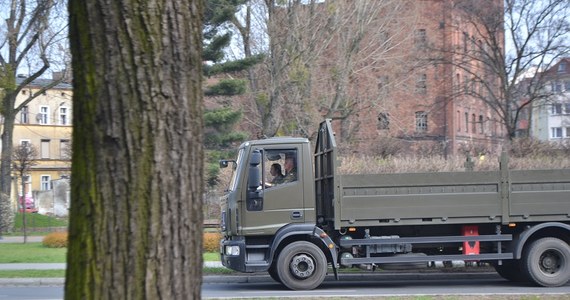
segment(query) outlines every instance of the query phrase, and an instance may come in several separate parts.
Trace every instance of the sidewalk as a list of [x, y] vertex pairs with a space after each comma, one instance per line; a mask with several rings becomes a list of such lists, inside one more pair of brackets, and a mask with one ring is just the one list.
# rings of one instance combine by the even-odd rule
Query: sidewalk
[[[0, 243], [23, 243], [24, 241], [24, 237], [22, 236], [1, 236], [0, 239]], [[44, 236], [27, 236], [26, 239], [27, 242], [42, 242]]]
[[[0, 264], [0, 270], [57, 270], [66, 268], [66, 263], [6, 263], [4, 264]], [[215, 267], [223, 267], [221, 262], [212, 261], [204, 262], [204, 267], [214, 268]]]

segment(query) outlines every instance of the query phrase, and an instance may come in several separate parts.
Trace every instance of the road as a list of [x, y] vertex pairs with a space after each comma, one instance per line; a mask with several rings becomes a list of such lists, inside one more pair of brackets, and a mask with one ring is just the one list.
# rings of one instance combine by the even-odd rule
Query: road
[[[327, 280], [318, 289], [310, 291], [291, 291], [272, 281], [266, 276], [258, 276], [245, 281], [238, 281], [230, 276], [223, 276], [215, 280], [206, 280], [202, 287], [202, 295], [203, 299], [212, 298], [243, 298], [294, 297], [298, 298], [311, 297], [351, 297], [366, 298], [432, 295], [469, 295], [476, 298], [492, 295], [510, 296], [511, 299], [517, 295], [550, 295], [560, 297], [570, 297], [570, 284], [557, 288], [541, 288], [514, 284], [502, 279], [497, 274], [455, 274], [445, 277], [432, 274], [411, 277], [395, 276], [391, 279], [370, 276], [347, 281], [337, 281]], [[63, 287], [0, 287], [0, 300], [55, 300], [63, 299]]]
[[274, 282], [263, 282], [219, 284], [212, 283], [203, 285], [202, 292], [203, 298], [243, 298], [255, 297], [259, 298], [276, 297], [290, 298], [315, 297], [352, 297], [365, 298], [414, 296], [435, 295], [469, 295], [477, 298], [490, 295], [502, 295], [506, 296], [521, 295], [551, 295], [556, 296], [565, 295], [570, 296], [570, 284], [560, 288], [542, 288], [513, 284], [496, 275], [471, 277], [456, 274], [454, 278], [443, 278], [429, 275], [422, 278], [373, 281], [369, 280], [353, 281], [326, 281], [318, 289], [310, 291], [291, 291]]

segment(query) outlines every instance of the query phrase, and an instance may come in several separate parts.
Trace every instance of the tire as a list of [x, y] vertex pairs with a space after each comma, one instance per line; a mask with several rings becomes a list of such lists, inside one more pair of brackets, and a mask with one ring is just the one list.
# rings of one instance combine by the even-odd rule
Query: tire
[[279, 276], [280, 282], [288, 288], [294, 290], [310, 290], [319, 286], [324, 280], [328, 267], [326, 258], [322, 250], [312, 243], [304, 241], [298, 241], [286, 246], [281, 252], [277, 260], [276, 270]]
[[524, 251], [522, 269], [531, 282], [539, 286], [548, 287], [555, 287], [565, 285], [570, 279], [570, 246], [565, 242], [556, 238], [542, 238], [531, 243]]
[[281, 280], [275, 266], [275, 262], [274, 264], [272, 264], [268, 270], [268, 272], [271, 278], [275, 281], [279, 283], [281, 283]]
[[521, 265], [521, 261], [517, 260], [503, 260], [502, 265], [498, 265], [498, 263], [494, 261], [492, 264], [498, 274], [505, 279], [514, 282], [523, 283], [529, 281], [528, 277], [524, 274], [526, 273], [522, 271]]

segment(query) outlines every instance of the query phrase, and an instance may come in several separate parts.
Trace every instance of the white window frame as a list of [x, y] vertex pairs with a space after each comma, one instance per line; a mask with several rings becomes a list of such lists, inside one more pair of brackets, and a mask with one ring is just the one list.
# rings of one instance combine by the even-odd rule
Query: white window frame
[[48, 139], [41, 139], [40, 144], [40, 158], [43, 159], [49, 159], [50, 157], [50, 153], [51, 141]]
[[420, 133], [424, 133], [428, 131], [428, 113], [424, 111], [416, 111], [415, 114], [416, 128], [416, 132]]
[[59, 125], [70, 125], [69, 118], [69, 108], [66, 106], [60, 106], [59, 109], [59, 114], [58, 121]]
[[551, 127], [551, 138], [556, 139], [562, 138], [562, 127]]
[[45, 125], [49, 125], [49, 106], [40, 106], [37, 120], [38, 120], [38, 124]]
[[26, 144], [31, 145], [31, 140], [27, 139], [23, 139], [19, 141], [20, 145], [22, 145], [22, 146]]
[[67, 139], [61, 139], [60, 142], [60, 158], [63, 159], [71, 159], [69, 156], [69, 150], [68, 150], [71, 145], [71, 141]]
[[20, 120], [21, 124], [29, 124], [30, 120], [29, 119], [29, 107], [27, 106], [23, 106], [20, 111]]
[[40, 190], [44, 191], [49, 190], [51, 190], [51, 175], [41, 175], [40, 178]]
[[563, 108], [562, 103], [553, 103], [551, 106], [551, 115], [558, 115], [562, 114], [562, 110]]

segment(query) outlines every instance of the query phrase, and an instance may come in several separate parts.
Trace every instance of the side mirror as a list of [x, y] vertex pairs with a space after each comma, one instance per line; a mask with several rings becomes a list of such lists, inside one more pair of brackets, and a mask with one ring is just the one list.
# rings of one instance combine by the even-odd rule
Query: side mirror
[[252, 153], [250, 160], [250, 165], [253, 166], [258, 166], [261, 162], [261, 157], [262, 159], [261, 152], [258, 150], [254, 150]]
[[220, 160], [219, 163], [219, 167], [222, 168], [227, 168], [228, 166], [229, 165], [227, 160]]
[[251, 155], [249, 163], [248, 174], [248, 182], [247, 205], [247, 210], [252, 211], [261, 211], [263, 208], [263, 191], [259, 189], [261, 186], [261, 171], [259, 167], [261, 160], [261, 152], [258, 150], [254, 150]]
[[260, 187], [261, 181], [261, 172], [259, 168], [258, 167], [261, 162], [261, 155], [260, 151], [256, 150], [254, 151], [253, 151], [251, 156], [250, 159], [248, 174], [248, 186], [249, 190], [255, 190]]

